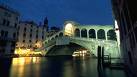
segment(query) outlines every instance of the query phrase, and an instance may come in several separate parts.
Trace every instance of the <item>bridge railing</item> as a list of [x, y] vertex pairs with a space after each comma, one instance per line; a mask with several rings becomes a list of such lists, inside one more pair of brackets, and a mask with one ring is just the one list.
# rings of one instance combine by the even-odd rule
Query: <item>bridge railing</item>
[[52, 40], [50, 39], [55, 38], [55, 36], [61, 34], [59, 33], [64, 32], [62, 30], [58, 32], [47, 38], [46, 40]]
[[45, 47], [48, 47], [53, 45], [56, 44], [56, 39], [51, 39], [53, 40], [49, 40], [49, 42], [45, 42]]

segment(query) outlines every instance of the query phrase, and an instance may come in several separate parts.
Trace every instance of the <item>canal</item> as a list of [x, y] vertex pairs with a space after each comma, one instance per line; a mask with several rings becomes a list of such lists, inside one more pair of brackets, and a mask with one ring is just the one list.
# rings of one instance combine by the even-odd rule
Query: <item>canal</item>
[[80, 57], [82, 58], [65, 57], [19, 57], [21, 58], [16, 58], [8, 59], [10, 58], [1, 59], [0, 66], [0, 77], [100, 77], [125, 77], [125, 74], [123, 70], [115, 69], [110, 69], [106, 68], [102, 71], [103, 75], [101, 74], [102, 76], [98, 75], [100, 74], [98, 69], [97, 68], [97, 59], [93, 58], [88, 58]]
[[[91, 57], [79, 57], [65, 56], [53, 56], [51, 57], [27, 57], [9, 58], [0, 58], [0, 77], [126, 77], [125, 72], [123, 70], [119, 69], [114, 69], [104, 68], [100, 67], [98, 63], [97, 58]], [[56, 52], [63, 52], [64, 50], [68, 52], [79, 48], [79, 46], [70, 45], [70, 46], [58, 48], [51, 50], [53, 54], [54, 53], [63, 55], [64, 54], [58, 53]], [[57, 51], [52, 51], [55, 50]], [[72, 55], [72, 52], [71, 53]]]

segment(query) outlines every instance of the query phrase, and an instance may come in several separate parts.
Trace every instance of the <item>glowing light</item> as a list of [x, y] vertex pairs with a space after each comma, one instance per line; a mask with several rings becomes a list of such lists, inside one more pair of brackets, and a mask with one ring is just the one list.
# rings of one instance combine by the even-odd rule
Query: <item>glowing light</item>
[[22, 49], [20, 48], [16, 48], [15, 50], [15, 54], [18, 54], [20, 56], [25, 56], [38, 55], [42, 55], [43, 53], [39, 51], [40, 52], [36, 52], [31, 49], [27, 49], [23, 48]]
[[71, 23], [67, 23], [69, 24], [66, 24], [65, 29], [65, 35], [72, 36], [74, 32], [73, 31], [73, 25]]
[[81, 57], [90, 56], [90, 52], [87, 50], [80, 49], [82, 50], [75, 51], [72, 56], [75, 57]]
[[37, 48], [41, 48], [42, 46], [42, 42], [40, 41], [35, 44], [35, 45]]

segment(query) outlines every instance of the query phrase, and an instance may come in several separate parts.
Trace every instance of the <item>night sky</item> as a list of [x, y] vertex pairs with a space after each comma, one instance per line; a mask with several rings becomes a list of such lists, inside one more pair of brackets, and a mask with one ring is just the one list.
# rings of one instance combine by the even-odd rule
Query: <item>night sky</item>
[[59, 26], [61, 27], [66, 20], [71, 20], [77, 22], [81, 24], [97, 24], [102, 25], [109, 24], [113, 24], [113, 19], [111, 5], [111, 0], [0, 0], [0, 3], [3, 3], [7, 5], [12, 8], [16, 9], [20, 14], [21, 15], [20, 18], [22, 20], [32, 20], [36, 22], [37, 23], [42, 22], [47, 15], [49, 22], [49, 26]]

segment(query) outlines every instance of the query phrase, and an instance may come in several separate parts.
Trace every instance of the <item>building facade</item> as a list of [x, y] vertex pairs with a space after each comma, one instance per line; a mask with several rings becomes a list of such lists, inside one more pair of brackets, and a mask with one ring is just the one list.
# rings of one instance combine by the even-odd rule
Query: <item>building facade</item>
[[117, 23], [119, 28], [120, 34], [120, 43], [122, 44], [120, 44], [124, 60], [126, 66], [128, 70], [129, 72], [130, 70], [130, 74], [128, 74], [132, 77], [137, 77], [137, 72], [136, 74], [137, 68], [137, 7], [136, 9], [137, 5], [136, 0], [112, 0], [112, 7], [115, 19], [115, 20]]
[[33, 49], [42, 47], [42, 44], [43, 42], [46, 38], [46, 34], [47, 28], [44, 26], [39, 25], [41, 26], [39, 26], [35, 23], [31, 21], [23, 21], [19, 23], [18, 38], [17, 44], [16, 47], [18, 48]]
[[4, 5], [0, 5], [0, 55], [5, 54], [13, 54], [14, 52], [15, 46], [17, 39], [17, 35], [18, 25], [19, 17], [19, 13], [12, 9]]

